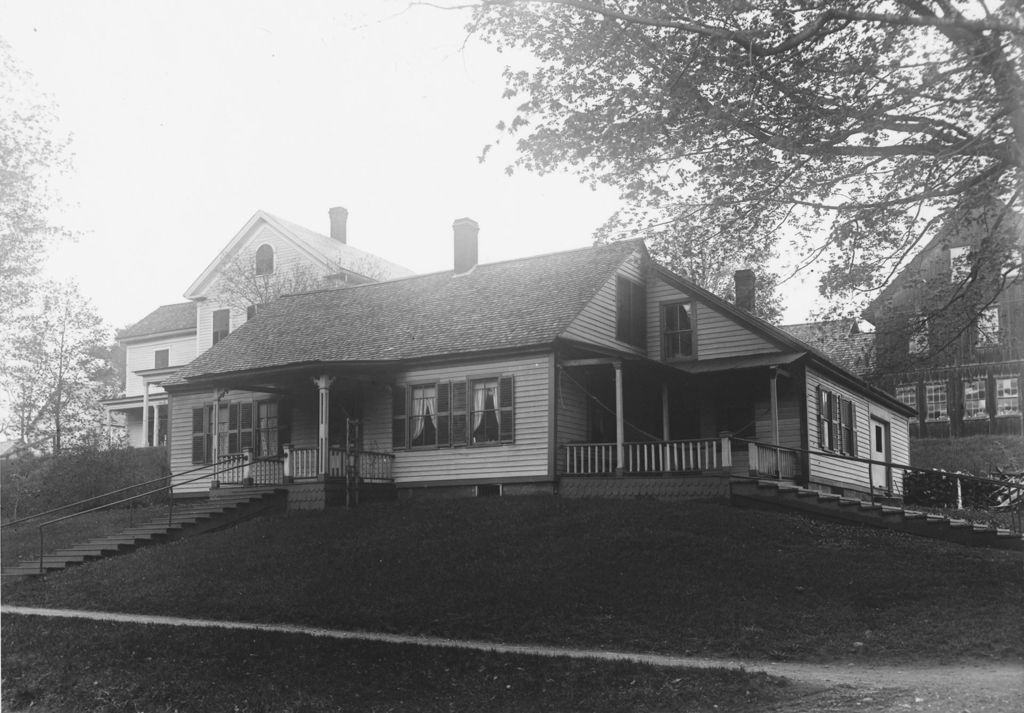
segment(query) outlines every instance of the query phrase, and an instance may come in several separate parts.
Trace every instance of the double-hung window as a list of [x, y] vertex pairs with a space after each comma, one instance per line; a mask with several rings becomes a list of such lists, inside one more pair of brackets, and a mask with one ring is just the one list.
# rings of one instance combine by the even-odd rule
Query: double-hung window
[[216, 344], [221, 340], [228, 336], [230, 329], [230, 310], [226, 309], [217, 310], [212, 313], [212, 344]]
[[693, 305], [689, 303], [671, 303], [662, 306], [662, 356], [665, 361], [675, 359], [692, 357], [694, 353], [694, 326], [692, 316]]
[[203, 464], [212, 462], [213, 454], [212, 442], [213, 426], [213, 405], [207, 405], [200, 407], [192, 408], [192, 464]]
[[825, 388], [817, 387], [818, 415], [818, 442], [820, 448], [846, 455], [856, 455], [856, 408], [852, 400]]
[[925, 384], [925, 415], [927, 421], [943, 421], [948, 420], [948, 407], [947, 388], [945, 383], [940, 382]]
[[437, 446], [438, 417], [437, 410], [437, 385], [424, 385], [411, 387], [411, 412], [409, 420], [409, 441], [411, 446]]
[[984, 376], [979, 378], [967, 379], [963, 381], [963, 413], [965, 419], [983, 419], [988, 417], [986, 392], [987, 380]]
[[1019, 377], [996, 377], [995, 382], [995, 395], [996, 415], [999, 416], [1020, 414]]
[[999, 310], [997, 305], [986, 307], [979, 315], [976, 324], [975, 346], [980, 347], [998, 346], [1000, 339]]

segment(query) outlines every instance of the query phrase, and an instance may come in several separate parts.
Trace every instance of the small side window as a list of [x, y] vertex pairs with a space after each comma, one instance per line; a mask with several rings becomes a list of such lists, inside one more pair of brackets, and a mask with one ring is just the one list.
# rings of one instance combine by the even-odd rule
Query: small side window
[[271, 245], [267, 244], [263, 244], [257, 250], [255, 256], [255, 270], [257, 276], [269, 275], [274, 272], [274, 251]]
[[160, 369], [169, 367], [169, 349], [162, 349], [160, 350], [156, 350], [154, 354], [154, 368]]

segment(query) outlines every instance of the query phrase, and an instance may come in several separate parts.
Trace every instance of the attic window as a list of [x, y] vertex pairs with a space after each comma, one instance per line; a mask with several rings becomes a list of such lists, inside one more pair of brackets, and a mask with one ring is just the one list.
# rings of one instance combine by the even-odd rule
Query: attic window
[[267, 244], [262, 244], [257, 250], [255, 256], [255, 270], [257, 276], [271, 275], [274, 271], [274, 251], [271, 245]]
[[958, 246], [949, 248], [951, 281], [955, 283], [962, 282], [970, 275], [971, 267], [969, 260], [970, 252], [970, 246]]

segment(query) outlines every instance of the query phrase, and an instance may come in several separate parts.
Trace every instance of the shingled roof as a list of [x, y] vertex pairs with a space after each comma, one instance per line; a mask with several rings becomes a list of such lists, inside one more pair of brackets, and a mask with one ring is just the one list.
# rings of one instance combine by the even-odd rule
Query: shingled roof
[[133, 339], [161, 334], [187, 331], [196, 329], [196, 305], [191, 302], [186, 302], [161, 306], [133, 325], [119, 332], [118, 337], [123, 340]]
[[838, 319], [825, 321], [780, 326], [782, 330], [821, 352], [831, 360], [857, 376], [863, 376], [871, 371], [873, 364], [874, 333], [860, 333], [854, 319]]
[[552, 344], [630, 254], [644, 251], [642, 240], [629, 240], [601, 246], [484, 265], [458, 275], [451, 271], [372, 284], [304, 293], [279, 298], [264, 311], [182, 369], [170, 385], [205, 377], [307, 363], [396, 361]]

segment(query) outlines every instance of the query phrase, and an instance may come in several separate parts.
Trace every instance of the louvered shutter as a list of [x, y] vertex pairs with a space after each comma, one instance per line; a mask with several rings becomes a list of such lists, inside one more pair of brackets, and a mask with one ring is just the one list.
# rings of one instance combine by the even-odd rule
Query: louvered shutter
[[437, 443], [438, 447], [449, 447], [451, 444], [451, 414], [450, 401], [451, 385], [447, 382], [441, 382], [436, 385], [437, 391], [436, 403], [437, 413], [437, 425], [436, 429], [437, 433]]
[[206, 443], [206, 408], [202, 407], [192, 408], [192, 464], [201, 464], [207, 462]]
[[254, 442], [253, 434], [254, 420], [254, 411], [252, 402], [243, 402], [239, 404], [238, 419], [238, 443], [241, 450], [253, 448]]
[[818, 447], [821, 449], [827, 449], [826, 423], [827, 415], [827, 402], [823, 391], [819, 385], [816, 389], [818, 438]]
[[468, 434], [467, 407], [467, 383], [463, 381], [453, 381], [451, 385], [451, 445], [460, 446], [467, 444]]
[[514, 376], [504, 376], [499, 379], [498, 394], [498, 402], [497, 406], [500, 412], [499, 439], [501, 443], [512, 443], [515, 439], [514, 392]]
[[239, 411], [239, 403], [231, 403], [228, 407], [228, 432], [227, 436], [228, 448], [228, 453], [232, 454], [236, 454], [240, 452], [240, 448], [238, 435]]
[[845, 454], [856, 456], [857, 452], [856, 441], [856, 408], [854, 403], [849, 400], [844, 400], [845, 407], [843, 412], [844, 424], [844, 434], [846, 441], [843, 445]]
[[406, 414], [407, 410], [406, 401], [406, 387], [402, 385], [395, 385], [392, 390], [392, 444], [393, 448], [405, 448], [407, 431], [406, 424]]
[[840, 423], [841, 419], [841, 400], [838, 395], [832, 394], [830, 396], [831, 401], [830, 422], [831, 437], [830, 441], [832, 449], [837, 451], [842, 449], [842, 431]]

